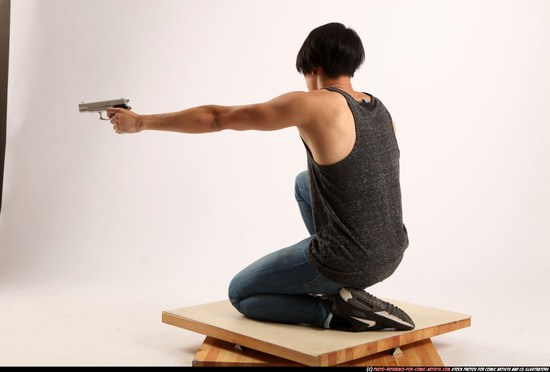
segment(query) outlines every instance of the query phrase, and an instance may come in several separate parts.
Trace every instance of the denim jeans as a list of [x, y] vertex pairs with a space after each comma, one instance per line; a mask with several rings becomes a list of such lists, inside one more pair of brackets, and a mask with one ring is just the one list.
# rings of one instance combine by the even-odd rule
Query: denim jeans
[[311, 236], [289, 247], [274, 252], [259, 259], [238, 273], [231, 282], [229, 288], [229, 298], [234, 307], [245, 316], [259, 320], [295, 324], [307, 324], [327, 328], [332, 315], [330, 310], [331, 302], [326, 296], [337, 293], [342, 286], [326, 278], [317, 272], [310, 263], [306, 255], [306, 250], [315, 233], [313, 225], [307, 170], [296, 176], [295, 195], [305, 225]]

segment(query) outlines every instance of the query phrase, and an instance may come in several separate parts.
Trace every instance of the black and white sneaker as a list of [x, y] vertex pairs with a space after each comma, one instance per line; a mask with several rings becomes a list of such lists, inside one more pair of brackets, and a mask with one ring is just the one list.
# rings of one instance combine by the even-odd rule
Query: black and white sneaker
[[401, 309], [362, 290], [353, 288], [342, 288], [332, 304], [333, 321], [331, 321], [331, 328], [348, 330], [357, 332], [361, 331], [382, 330], [412, 330], [415, 326], [413, 320]]

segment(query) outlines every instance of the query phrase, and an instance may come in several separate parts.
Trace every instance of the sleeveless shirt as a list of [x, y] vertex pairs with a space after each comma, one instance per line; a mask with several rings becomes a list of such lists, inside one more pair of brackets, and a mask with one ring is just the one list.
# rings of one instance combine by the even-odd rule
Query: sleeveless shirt
[[305, 142], [315, 235], [309, 244], [306, 253], [310, 262], [319, 273], [331, 280], [342, 285], [364, 288], [386, 279], [395, 271], [402, 259], [409, 242], [406, 228], [403, 223], [399, 168], [400, 153], [394, 131], [391, 116], [381, 101], [369, 94], [372, 98], [371, 102], [358, 102], [351, 95], [337, 88], [328, 87], [324, 89], [339, 93], [345, 97], [355, 120], [356, 139], [353, 149], [342, 161], [328, 165], [320, 165], [315, 162], [310, 150]]

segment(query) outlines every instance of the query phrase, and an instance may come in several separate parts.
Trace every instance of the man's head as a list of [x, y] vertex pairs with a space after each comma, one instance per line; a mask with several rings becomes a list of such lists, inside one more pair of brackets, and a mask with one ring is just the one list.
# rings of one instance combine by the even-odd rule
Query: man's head
[[356, 32], [350, 28], [346, 28], [343, 24], [337, 23], [330, 23], [312, 30], [304, 42], [297, 56], [296, 65], [297, 71], [304, 75], [312, 74], [316, 68], [321, 67], [327, 77], [336, 78], [343, 76], [353, 77], [354, 73], [361, 65], [364, 61], [365, 57], [365, 53], [361, 40]]

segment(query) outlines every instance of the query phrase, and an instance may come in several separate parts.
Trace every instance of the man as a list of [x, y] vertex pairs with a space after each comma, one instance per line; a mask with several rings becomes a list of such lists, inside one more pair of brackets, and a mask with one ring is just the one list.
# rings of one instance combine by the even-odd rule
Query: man
[[367, 293], [362, 289], [388, 278], [398, 266], [408, 245], [407, 233], [402, 221], [401, 196], [399, 178], [399, 152], [392, 118], [381, 101], [369, 94], [353, 90], [350, 80], [364, 60], [364, 51], [361, 40], [355, 31], [338, 23], [330, 23], [315, 29], [309, 34], [297, 56], [296, 69], [304, 75], [308, 92], [289, 92], [264, 103], [229, 107], [210, 105], [192, 108], [179, 112], [155, 115], [140, 115], [127, 110], [114, 108], [107, 110], [116, 133], [135, 133], [145, 130], [159, 130], [189, 133], [202, 133], [226, 130], [274, 130], [296, 126], [305, 146], [309, 169], [296, 177], [295, 194], [302, 216], [311, 236], [292, 246], [272, 253], [258, 260], [237, 274], [229, 286], [229, 298], [237, 310], [251, 318], [268, 321], [299, 324], [305, 323], [320, 327], [356, 331], [388, 329], [406, 330], [414, 328], [414, 322], [400, 309]]

